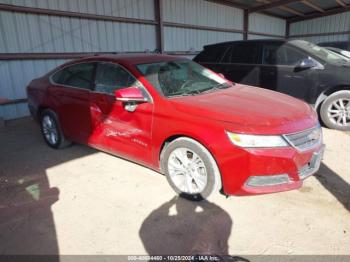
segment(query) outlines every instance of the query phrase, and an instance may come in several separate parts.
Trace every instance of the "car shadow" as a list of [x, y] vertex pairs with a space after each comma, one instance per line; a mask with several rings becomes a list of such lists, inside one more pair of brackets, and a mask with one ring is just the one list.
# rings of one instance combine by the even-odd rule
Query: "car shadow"
[[139, 235], [148, 254], [153, 255], [200, 255], [204, 254], [209, 255], [228, 256], [228, 239], [231, 233], [232, 226], [233, 222], [229, 214], [220, 207], [208, 201], [192, 202], [182, 198], [175, 197], [154, 210], [144, 221], [139, 231]]
[[316, 175], [315, 176], [317, 179], [323, 186], [326, 189], [349, 211], [350, 211], [350, 186], [345, 180], [323, 163], [322, 163], [320, 168]]
[[[95, 153], [95, 151], [86, 147], [80, 146], [75, 146], [67, 150], [63, 153], [59, 150], [55, 150], [48, 147], [41, 136], [39, 127], [35, 122], [28, 118], [9, 122], [5, 127], [1, 127], [0, 132], [0, 230], [0, 255], [12, 256], [25, 255], [49, 255], [38, 259], [45, 261], [59, 261], [59, 250], [54, 219], [52, 211], [52, 206], [59, 201], [59, 189], [50, 185], [47, 173], [47, 169], [71, 160], [79, 158]], [[31, 257], [25, 256], [23, 257], [15, 257], [12, 261], [29, 259]]]

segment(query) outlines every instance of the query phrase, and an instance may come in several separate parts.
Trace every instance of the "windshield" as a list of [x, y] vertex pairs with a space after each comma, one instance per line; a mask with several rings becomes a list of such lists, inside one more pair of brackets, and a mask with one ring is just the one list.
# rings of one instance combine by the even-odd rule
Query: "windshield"
[[300, 48], [314, 56], [323, 60], [328, 63], [334, 64], [338, 64], [340, 63], [342, 64], [347, 62], [347, 59], [340, 55], [327, 49], [314, 44], [306, 41], [300, 40], [291, 40], [293, 41], [289, 41], [289, 43], [299, 48]]
[[138, 69], [157, 90], [167, 97], [190, 95], [196, 95], [204, 92], [208, 92], [223, 88], [229, 88], [230, 83], [216, 74], [196, 63], [189, 60], [179, 60], [175, 61], [170, 61], [147, 64], [136, 65]]

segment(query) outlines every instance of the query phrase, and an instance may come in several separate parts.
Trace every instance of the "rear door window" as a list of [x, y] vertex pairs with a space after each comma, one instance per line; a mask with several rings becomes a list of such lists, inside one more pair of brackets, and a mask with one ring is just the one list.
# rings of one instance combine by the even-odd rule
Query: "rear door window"
[[233, 44], [227, 52], [222, 60], [223, 63], [230, 63], [249, 64], [256, 64], [258, 63], [259, 55], [259, 44], [255, 43], [244, 42], [240, 43]]
[[81, 64], [77, 64], [70, 66], [69, 66], [54, 74], [52, 78], [53, 82], [59, 84], [78, 88], [91, 90], [93, 86], [94, 71], [95, 63], [79, 63]]
[[221, 58], [227, 49], [227, 47], [225, 46], [217, 46], [214, 48], [215, 47], [206, 48], [200, 53], [195, 57], [194, 61], [199, 62], [218, 62]]

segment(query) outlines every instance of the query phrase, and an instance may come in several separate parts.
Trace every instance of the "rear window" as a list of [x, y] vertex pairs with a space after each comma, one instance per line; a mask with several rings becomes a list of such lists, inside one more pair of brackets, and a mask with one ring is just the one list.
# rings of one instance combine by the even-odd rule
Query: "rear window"
[[194, 58], [194, 61], [199, 62], [215, 62], [219, 61], [225, 51], [226, 51], [227, 47], [221, 46], [223, 47], [218, 46], [217, 47], [213, 48], [215, 47], [206, 48]]
[[94, 63], [82, 63], [78, 64], [75, 64], [67, 67], [55, 73], [52, 77], [53, 82], [64, 85], [84, 89], [90, 89], [92, 88], [94, 73]]

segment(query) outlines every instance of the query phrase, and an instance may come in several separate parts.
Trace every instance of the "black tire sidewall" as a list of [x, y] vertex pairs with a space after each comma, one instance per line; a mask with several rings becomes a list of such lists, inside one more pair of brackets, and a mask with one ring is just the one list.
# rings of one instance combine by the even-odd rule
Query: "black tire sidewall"
[[[194, 143], [189, 141], [179, 139], [181, 140], [176, 140], [172, 142], [167, 146], [162, 154], [161, 159], [161, 166], [162, 170], [165, 174], [168, 182], [174, 191], [182, 197], [189, 200], [194, 201], [199, 201], [205, 199], [213, 192], [215, 185], [215, 171], [210, 160], [210, 156], [208, 156], [209, 152], [206, 152], [200, 147]], [[168, 166], [168, 162], [170, 154], [177, 148], [184, 148], [184, 147], [189, 149], [196, 153], [203, 161], [207, 172], [207, 185], [201, 193], [195, 194], [191, 194], [185, 193], [178, 189], [176, 185], [173, 182], [169, 175]]]
[[344, 90], [335, 93], [329, 96], [323, 103], [321, 107], [320, 114], [322, 122], [329, 128], [338, 130], [343, 131], [350, 131], [350, 127], [342, 127], [335, 124], [328, 118], [328, 109], [331, 104], [335, 101], [339, 99], [344, 98], [350, 99], [350, 91]]
[[[46, 143], [51, 147], [55, 149], [57, 149], [61, 147], [64, 141], [61, 130], [60, 128], [58, 119], [56, 113], [51, 110], [46, 110], [42, 112], [40, 120], [41, 120], [40, 122], [41, 132]], [[52, 144], [47, 140], [43, 130], [43, 119], [45, 116], [49, 116], [54, 123], [57, 131], [57, 135], [58, 137], [57, 142], [56, 144]]]

